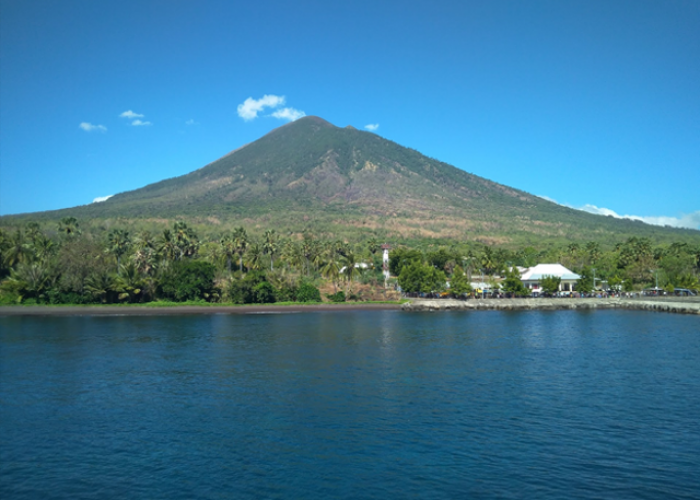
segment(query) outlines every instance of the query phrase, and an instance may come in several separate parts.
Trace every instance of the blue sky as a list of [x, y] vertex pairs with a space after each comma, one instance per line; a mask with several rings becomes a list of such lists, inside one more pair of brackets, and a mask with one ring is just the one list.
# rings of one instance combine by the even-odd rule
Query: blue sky
[[[700, 228], [700, 1], [432, 1], [274, 2], [125, 0], [121, 2], [0, 0], [0, 215], [70, 207], [195, 170], [301, 114], [320, 116], [339, 126], [376, 126], [375, 133], [475, 174], [572, 206]], [[270, 103], [251, 118], [255, 103]]]

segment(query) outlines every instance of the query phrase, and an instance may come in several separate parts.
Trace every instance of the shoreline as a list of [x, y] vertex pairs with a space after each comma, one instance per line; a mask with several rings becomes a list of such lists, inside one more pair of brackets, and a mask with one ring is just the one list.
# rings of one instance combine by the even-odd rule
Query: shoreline
[[469, 300], [439, 299], [415, 299], [402, 303], [340, 303], [278, 305], [222, 305], [200, 306], [196, 305], [150, 306], [137, 305], [103, 306], [98, 305], [80, 306], [0, 306], [0, 316], [24, 316], [47, 317], [74, 316], [155, 316], [235, 314], [290, 314], [314, 312], [349, 312], [391, 310], [406, 312], [474, 311], [485, 310], [516, 311], [541, 310], [579, 310], [614, 309], [641, 310], [700, 315], [700, 302], [688, 302], [680, 300], [661, 300], [613, 298], [603, 299], [590, 298], [584, 299], [531, 299], [515, 299], [473, 299]]
[[415, 300], [401, 305], [401, 310], [411, 312], [464, 311], [487, 310], [517, 311], [530, 310], [585, 310], [608, 309], [642, 310], [700, 315], [700, 302], [685, 302], [681, 300], [661, 300], [614, 298], [602, 299], [593, 298], [577, 299], [559, 298], [555, 299], [533, 298], [515, 299], [478, 299], [463, 301], [458, 300], [432, 299]]
[[5, 316], [157, 316], [180, 315], [247, 314], [275, 314], [313, 312], [336, 312], [368, 310], [401, 310], [401, 304], [397, 303], [349, 303], [345, 304], [273, 305], [205, 306], [184, 305], [180, 306], [98, 306], [0, 306], [0, 317]]

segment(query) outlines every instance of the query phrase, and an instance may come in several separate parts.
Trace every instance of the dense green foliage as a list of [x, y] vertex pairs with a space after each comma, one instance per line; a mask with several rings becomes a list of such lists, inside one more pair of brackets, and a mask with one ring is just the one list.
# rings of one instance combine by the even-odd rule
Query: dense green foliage
[[669, 290], [678, 288], [699, 289], [700, 246], [681, 242], [659, 245], [646, 238], [631, 237], [609, 246], [592, 241], [581, 244], [500, 247], [464, 241], [420, 240], [410, 245], [397, 245], [390, 252], [389, 266], [392, 276], [385, 292], [378, 238], [369, 233], [367, 240], [354, 242], [333, 238], [324, 238], [310, 232], [281, 234], [271, 230], [252, 235], [242, 227], [209, 232], [203, 236], [194, 226], [179, 220], [168, 227], [151, 230], [134, 225], [98, 227], [65, 217], [57, 224], [32, 222], [0, 231], [0, 303], [45, 304], [93, 304], [201, 301], [245, 304], [284, 302], [321, 302], [323, 297], [330, 301], [383, 299], [396, 283], [407, 293], [450, 293], [456, 297], [471, 294], [471, 281], [499, 283], [504, 292], [515, 295], [525, 294], [512, 267], [558, 262], [582, 276], [576, 290], [586, 293], [595, 289], [637, 290], [655, 286]]
[[297, 294], [297, 302], [320, 302], [322, 301], [319, 289], [312, 284], [307, 282], [302, 282], [299, 287]]
[[436, 269], [435, 267], [417, 262], [412, 262], [402, 268], [398, 278], [398, 283], [402, 290], [407, 293], [429, 293], [440, 292], [446, 287], [446, 277], [444, 272]]
[[160, 280], [164, 298], [176, 301], [210, 300], [215, 292], [214, 287], [214, 266], [208, 262], [196, 261], [177, 261], [165, 270]]
[[468, 294], [472, 293], [472, 288], [468, 278], [460, 266], [456, 266], [454, 269], [452, 278], [450, 284], [450, 291], [454, 296], [459, 297]]
[[330, 302], [337, 303], [341, 303], [346, 301], [346, 297], [344, 292], [342, 290], [337, 292], [336, 293], [327, 295], [327, 299], [328, 298]]
[[[559, 287], [561, 283], [561, 278], [556, 276], [544, 276], [540, 281], [540, 285], [542, 292], [547, 296], [552, 296], [559, 291]], [[578, 289], [580, 292], [581, 288], [579, 285]]]
[[525, 286], [521, 280], [520, 275], [515, 267], [511, 267], [505, 271], [505, 277], [501, 285], [501, 289], [508, 295], [516, 297], [525, 297], [530, 295], [530, 291]]

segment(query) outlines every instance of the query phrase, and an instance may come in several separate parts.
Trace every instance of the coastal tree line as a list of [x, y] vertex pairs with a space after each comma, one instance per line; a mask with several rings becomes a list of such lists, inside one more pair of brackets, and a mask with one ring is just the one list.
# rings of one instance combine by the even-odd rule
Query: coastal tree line
[[[325, 238], [309, 232], [283, 235], [271, 229], [254, 235], [242, 227], [201, 238], [186, 222], [179, 221], [158, 232], [113, 228], [105, 232], [82, 231], [79, 221], [67, 216], [53, 226], [29, 222], [20, 227], [0, 230], [0, 302], [33, 304], [143, 303], [157, 301], [198, 301], [232, 303], [317, 302], [387, 298], [381, 260], [381, 242], [374, 237], [356, 242]], [[505, 248], [458, 240], [447, 244], [394, 244], [390, 254], [389, 268], [392, 278], [389, 289], [397, 283], [405, 292], [441, 292], [450, 281], [449, 292], [456, 295], [469, 294], [473, 277], [494, 282], [498, 275], [503, 291], [513, 295], [527, 295], [515, 267], [528, 267], [545, 262], [559, 262], [582, 276], [578, 291], [588, 291], [603, 280], [611, 287], [634, 290], [657, 285], [671, 291], [675, 288], [699, 289], [700, 245], [685, 243], [655, 245], [647, 238], [632, 237], [605, 247], [596, 241], [538, 248], [532, 246]], [[543, 283], [545, 289], [556, 289], [557, 282]]]

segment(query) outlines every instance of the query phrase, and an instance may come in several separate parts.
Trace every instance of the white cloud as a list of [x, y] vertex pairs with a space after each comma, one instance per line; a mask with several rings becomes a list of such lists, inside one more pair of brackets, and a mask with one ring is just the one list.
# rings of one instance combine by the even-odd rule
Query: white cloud
[[240, 117], [246, 121], [249, 121], [257, 118], [259, 112], [266, 108], [275, 108], [285, 104], [286, 100], [285, 96], [265, 95], [260, 99], [256, 100], [251, 97], [247, 98], [243, 103], [238, 105], [237, 112]]
[[271, 116], [280, 119], [285, 119], [290, 121], [294, 121], [307, 115], [302, 111], [287, 107], [287, 108], [280, 109], [274, 112]]
[[379, 124], [377, 123], [375, 124], [369, 124], [364, 127], [366, 129], [373, 132], [375, 131], [379, 128]]
[[133, 126], [148, 126], [152, 125], [152, 123], [148, 121], [142, 121], [138, 119], [134, 120], [131, 124]]
[[676, 227], [681, 228], [700, 229], [700, 211], [696, 211], [689, 214], [683, 214], [679, 217], [663, 216], [649, 216], [621, 215], [610, 209], [596, 206], [591, 204], [587, 204], [577, 209], [591, 213], [600, 215], [611, 216], [615, 218], [627, 219], [641, 221], [651, 225]]
[[185, 124], [189, 126], [196, 125], [200, 124], [193, 119], [190, 119], [186, 121]]
[[540, 198], [571, 208], [598, 215], [611, 216], [615, 218], [635, 220], [643, 222], [652, 225], [694, 229], [700, 229], [700, 211], [696, 211], [688, 214], [683, 214], [679, 217], [663, 216], [649, 216], [621, 215], [610, 209], [589, 204], [579, 207], [575, 207], [568, 204], [562, 204], [551, 198], [544, 196], [539, 196]]
[[79, 124], [79, 128], [88, 132], [95, 131], [106, 132], [107, 130], [106, 126], [100, 125], [94, 125], [90, 123], [86, 122], [83, 122]]
[[112, 197], [114, 195], [107, 195], [109, 196], [98, 197], [94, 199], [93, 198], [93, 203], [96, 203], [103, 202]]
[[119, 115], [119, 117], [130, 119], [142, 118], [146, 115], [136, 113], [131, 110], [128, 110]]

